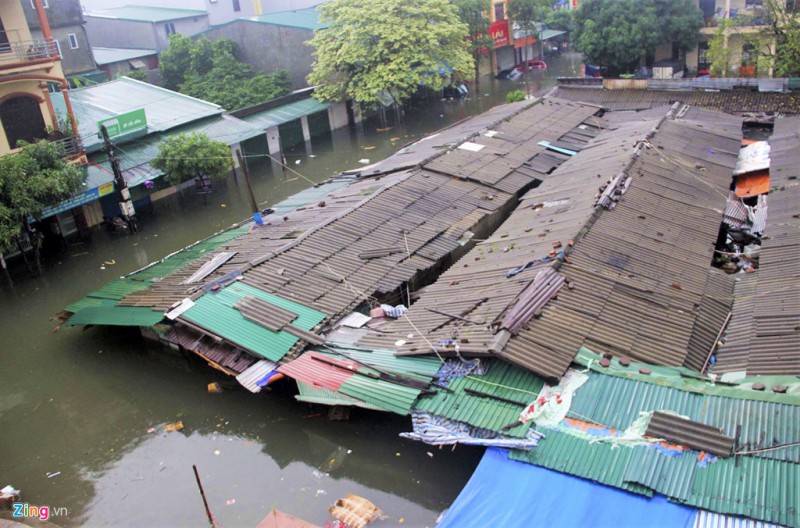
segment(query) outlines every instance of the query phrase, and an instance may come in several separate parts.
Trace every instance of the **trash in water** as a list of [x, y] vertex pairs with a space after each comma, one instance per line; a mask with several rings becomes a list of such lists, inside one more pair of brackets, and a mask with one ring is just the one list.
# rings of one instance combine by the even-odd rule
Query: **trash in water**
[[365, 164], [369, 164], [370, 162], [370, 160], [366, 158], [365, 158], [358, 160], [358, 163]]
[[220, 450], [215, 450], [214, 453], [214, 455], [218, 455], [216, 456], [220, 455], [221, 451], [220, 453]]
[[177, 421], [166, 425], [164, 430], [168, 433], [170, 432], [174, 432], [182, 430], [184, 427], [182, 421]]
[[296, 160], [295, 163], [297, 165], [299, 165], [301, 162], [301, 160]]
[[227, 505], [229, 506], [235, 504], [236, 500], [234, 499], [228, 499], [226, 502]]
[[362, 150], [372, 150], [376, 148], [375, 146], [366, 146], [362, 148], [364, 149]]
[[348, 494], [343, 498], [338, 500], [328, 511], [331, 516], [347, 525], [348, 528], [363, 528], [380, 517], [382, 513], [380, 509], [374, 504], [365, 498], [352, 494]]
[[104, 265], [115, 265], [116, 263], [115, 259], [113, 259], [109, 261], [104, 261]]
[[153, 427], [151, 427], [146, 430], [146, 432], [149, 434], [151, 434], [155, 432], [157, 430]]
[[217, 382], [213, 382], [208, 384], [207, 389], [208, 392], [214, 394], [220, 393], [223, 391], [221, 386]]
[[226, 204], [223, 203], [219, 205], [223, 208], [226, 208]]
[[59, 472], [49, 473], [47, 474], [47, 478], [53, 478], [58, 476], [61, 474], [60, 470]]
[[318, 496], [327, 494], [327, 492], [326, 491], [322, 489], [318, 489], [316, 492], [315, 496]]

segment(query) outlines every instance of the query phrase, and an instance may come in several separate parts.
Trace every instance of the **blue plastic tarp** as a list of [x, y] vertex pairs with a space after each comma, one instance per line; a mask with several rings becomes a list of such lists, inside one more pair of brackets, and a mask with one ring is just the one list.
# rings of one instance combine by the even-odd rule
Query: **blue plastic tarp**
[[506, 528], [543, 526], [562, 528], [576, 527], [609, 528], [640, 527], [689, 528], [693, 526], [697, 512], [693, 509], [669, 502], [665, 497], [648, 498], [605, 486], [586, 480], [522, 462], [509, 460], [507, 450], [489, 447], [470, 480], [437, 526], [437, 528], [455, 528], [497, 526]]

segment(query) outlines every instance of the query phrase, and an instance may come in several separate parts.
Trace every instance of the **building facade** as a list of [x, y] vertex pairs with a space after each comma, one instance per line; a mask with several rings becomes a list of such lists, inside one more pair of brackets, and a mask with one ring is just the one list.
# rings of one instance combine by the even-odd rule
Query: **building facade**
[[[64, 74], [69, 77], [95, 70], [95, 65], [84, 25], [83, 13], [79, 0], [51, 0], [42, 4], [51, 30], [52, 36], [61, 56], [61, 64]], [[22, 0], [21, 4], [33, 39], [42, 39], [43, 35], [40, 22], [33, 2], [29, 0]]]
[[[0, 0], [0, 123], [0, 156], [15, 152], [23, 142], [31, 142], [41, 139], [61, 140], [70, 155], [76, 159], [81, 158], [83, 154], [78, 142], [69, 137], [71, 131], [78, 130], [72, 109], [57, 44], [49, 26], [42, 0], [33, 0], [42, 38], [34, 38], [26, 20], [26, 15], [19, 0]], [[64, 112], [56, 113], [51, 98], [51, 90], [64, 90], [63, 95], [66, 102]]]
[[205, 10], [182, 9], [142, 6], [125, 6], [86, 12], [86, 29], [91, 45], [109, 48], [126, 48], [164, 50], [168, 48], [170, 35], [177, 34], [191, 36], [210, 29], [209, 15]]

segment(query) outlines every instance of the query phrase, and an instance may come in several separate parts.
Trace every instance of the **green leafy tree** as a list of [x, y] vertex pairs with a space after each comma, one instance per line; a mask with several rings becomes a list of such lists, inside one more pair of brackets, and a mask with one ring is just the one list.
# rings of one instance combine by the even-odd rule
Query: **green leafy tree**
[[39, 261], [39, 248], [41, 240], [30, 231], [28, 224], [29, 217], [38, 218], [43, 208], [55, 205], [69, 198], [83, 186], [84, 174], [82, 170], [67, 162], [63, 148], [57, 144], [46, 141], [40, 141], [36, 143], [24, 145], [18, 153], [0, 157], [0, 252], [8, 251], [18, 244], [19, 238], [27, 230], [35, 249], [38, 269], [42, 270]]
[[556, 9], [549, 11], [545, 19], [545, 24], [548, 29], [563, 31], [567, 32], [570, 35], [574, 33], [575, 29], [574, 11], [569, 9]]
[[451, 0], [453, 4], [457, 7], [461, 21], [467, 25], [469, 33], [469, 50], [473, 57], [475, 70], [475, 79], [477, 83], [480, 78], [480, 63], [487, 50], [492, 47], [494, 43], [489, 31], [490, 20], [485, 14], [487, 7], [485, 0]]
[[764, 8], [769, 18], [770, 25], [763, 31], [754, 35], [749, 35], [749, 43], [757, 53], [760, 71], [772, 69], [774, 77], [800, 77], [800, 2], [794, 2], [788, 3], [782, 0], [764, 0]]
[[713, 76], [719, 78], [735, 77], [737, 73], [735, 66], [732, 49], [729, 45], [729, 30], [733, 25], [732, 19], [723, 19], [719, 24], [715, 30], [713, 36], [709, 41], [707, 56], [710, 63], [710, 71]]
[[173, 185], [195, 178], [207, 177], [218, 180], [225, 178], [233, 166], [231, 151], [224, 142], [213, 140], [203, 133], [196, 132], [191, 134], [182, 134], [168, 138], [159, 144], [159, 151], [156, 157], [151, 162], [152, 166], [166, 173], [167, 181]]
[[[160, 66], [165, 86], [191, 96], [218, 104], [229, 110], [235, 110], [260, 103], [287, 94], [291, 87], [287, 72], [282, 70], [269, 74], [257, 74], [251, 66], [238, 60], [236, 56], [236, 45], [232, 40], [222, 39], [212, 42], [204, 38], [193, 41], [187, 37], [173, 34], [170, 41], [170, 47], [162, 55]], [[174, 53], [163, 56], [175, 47]]]
[[582, 52], [587, 63], [598, 64], [607, 67], [610, 76], [635, 70], [642, 58], [654, 54], [657, 45], [664, 42], [677, 42], [680, 49], [687, 51], [694, 48], [698, 40], [698, 31], [703, 24], [702, 11], [690, 0], [585, 0], [575, 14], [576, 27], [573, 41], [577, 49]]
[[159, 60], [159, 67], [163, 85], [166, 88], [172, 90], [178, 90], [179, 86], [184, 83], [186, 77], [190, 71], [192, 62], [192, 50], [193, 44], [191, 38], [180, 34], [171, 34], [169, 47], [161, 53]]
[[133, 70], [124, 74], [124, 78], [125, 77], [145, 82], [149, 82], [149, 77], [146, 71], [140, 70]]
[[309, 85], [319, 85], [313, 96], [323, 101], [340, 101], [350, 98], [369, 106], [375, 106], [382, 97], [400, 105], [424, 86], [436, 90], [443, 89], [459, 76], [472, 77], [474, 68], [467, 37], [470, 33], [468, 26], [460, 20], [456, 7], [447, 0], [333, 0], [319, 6], [320, 19], [328, 24], [327, 28], [316, 31], [309, 44], [314, 47], [315, 62], [308, 78]]

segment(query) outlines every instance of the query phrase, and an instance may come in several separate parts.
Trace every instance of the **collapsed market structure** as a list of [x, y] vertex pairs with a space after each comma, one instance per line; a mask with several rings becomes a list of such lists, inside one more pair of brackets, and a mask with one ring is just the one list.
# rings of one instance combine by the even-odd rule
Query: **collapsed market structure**
[[[115, 281], [67, 307], [66, 325], [139, 326], [148, 335], [195, 353], [254, 392], [281, 376], [296, 380], [299, 400], [336, 406], [357, 406], [412, 416], [411, 438], [437, 445], [462, 443], [492, 446], [481, 466], [516, 461], [524, 475], [546, 468], [624, 491], [624, 497], [664, 497], [701, 522], [720, 522], [708, 515], [732, 515], [786, 526], [800, 526], [800, 299], [797, 165], [800, 118], [779, 118], [769, 142], [768, 186], [763, 185], [763, 166], [746, 163], [741, 117], [682, 104], [650, 105], [643, 112], [606, 113], [601, 105], [549, 98], [499, 107], [415, 143], [375, 166], [341, 175], [271, 208], [262, 228], [246, 222]], [[498, 515], [515, 496], [496, 483], [486, 487], [471, 511], [459, 506], [441, 524], [457, 526], [459, 516]], [[744, 198], [736, 192], [742, 174], [762, 172]], [[521, 519], [537, 519], [528, 501], [519, 501]], [[493, 470], [479, 470], [473, 480], [488, 479]], [[656, 502], [646, 502], [646, 516], [656, 511]], [[551, 488], [548, 496], [556, 502], [561, 491]]]

